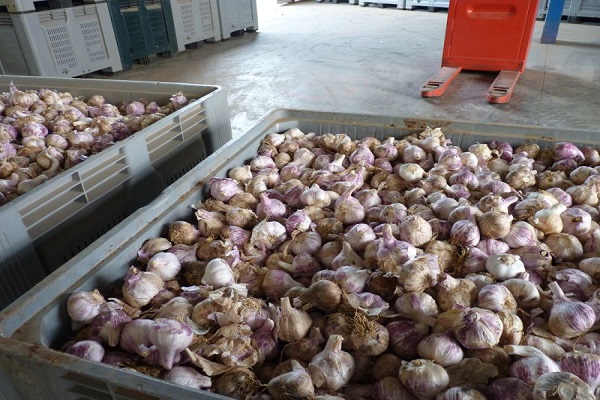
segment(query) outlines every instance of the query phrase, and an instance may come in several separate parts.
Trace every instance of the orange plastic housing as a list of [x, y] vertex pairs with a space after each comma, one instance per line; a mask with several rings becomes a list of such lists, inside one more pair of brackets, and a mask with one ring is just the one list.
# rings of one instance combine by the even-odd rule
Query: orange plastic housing
[[523, 72], [530, 46], [538, 4], [538, 0], [451, 0], [449, 7], [442, 61], [442, 67], [459, 67], [464, 70], [495, 71], [509, 70]]

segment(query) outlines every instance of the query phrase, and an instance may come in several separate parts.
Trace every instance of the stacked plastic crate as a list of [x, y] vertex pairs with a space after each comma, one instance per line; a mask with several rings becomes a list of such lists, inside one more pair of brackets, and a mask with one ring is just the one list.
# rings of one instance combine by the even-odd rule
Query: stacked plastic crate
[[400, 9], [404, 9], [406, 5], [406, 0], [359, 0], [359, 5], [362, 6], [367, 6], [370, 4], [374, 4], [381, 8], [383, 8], [385, 4], [386, 5], [391, 5], [395, 6]]
[[91, 4], [75, 5], [69, 0], [36, 1], [32, 0], [0, 0], [0, 73], [9, 74], [46, 76], [53, 77], [72, 77], [84, 75], [97, 71], [116, 72], [122, 69], [115, 36], [109, 15], [107, 3], [103, 1]]
[[[176, 37], [179, 51], [183, 51], [190, 48], [197, 48], [200, 43], [205, 40], [214, 41], [220, 40], [220, 36], [218, 18], [218, 10], [216, 0], [171, 0], [171, 5], [175, 28]], [[215, 33], [215, 25], [217, 29]]]
[[134, 61], [144, 64], [150, 63], [156, 56], [169, 57], [178, 52], [178, 48], [172, 11], [170, 0], [108, 0], [109, 10], [124, 70], [132, 67]]
[[220, 0], [218, 3], [219, 19], [221, 30], [221, 35], [223, 39], [227, 39], [233, 36], [243, 35], [247, 31], [254, 31], [258, 30], [258, 26], [257, 7], [256, 0]]
[[11, 76], [0, 76], [0, 92], [6, 92], [11, 81], [21, 90], [38, 90], [44, 88], [69, 93], [86, 99], [95, 94], [100, 94], [111, 104], [142, 99], [167, 105], [172, 94], [181, 92], [190, 99], [190, 103], [125, 139], [118, 142], [61, 173], [0, 207], [0, 311], [68, 260], [83, 250], [133, 212], [149, 203], [171, 184], [231, 139], [231, 127], [225, 91], [217, 86], [174, 83], [126, 81], [105, 79], [78, 79]]

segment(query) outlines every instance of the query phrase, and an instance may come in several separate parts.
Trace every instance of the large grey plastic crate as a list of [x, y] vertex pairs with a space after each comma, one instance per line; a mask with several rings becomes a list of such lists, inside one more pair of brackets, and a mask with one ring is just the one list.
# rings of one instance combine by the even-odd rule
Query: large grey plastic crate
[[571, 4], [570, 6], [568, 15], [572, 17], [581, 17], [596, 18], [600, 18], [600, 0], [571, 0]]
[[68, 8], [22, 13], [0, 13], [0, 57], [6, 74], [41, 76], [52, 77], [74, 77], [101, 70], [116, 72], [123, 69], [110, 17], [106, 3], [97, 3]]
[[194, 45], [205, 40], [214, 41], [220, 40], [220, 25], [218, 19], [218, 9], [216, 0], [171, 0], [171, 6], [173, 17], [178, 48], [179, 51], [184, 51], [187, 45]]
[[210, 42], [221, 41], [221, 32], [217, 0], [198, 0], [198, 6], [200, 9], [202, 28], [202, 39]]
[[600, 147], [599, 131], [567, 129], [560, 130], [531, 126], [505, 125], [416, 118], [390, 117], [288, 110], [276, 110], [268, 115], [246, 134], [222, 147], [172, 185], [149, 205], [137, 211], [60, 268], [22, 297], [0, 313], [0, 387], [7, 399], [65, 399], [150, 400], [215, 399], [224, 397], [173, 385], [162, 380], [110, 366], [77, 358], [52, 349], [60, 347], [70, 334], [70, 321], [66, 312], [66, 300], [71, 293], [82, 290], [105, 289], [113, 283], [121, 282], [131, 264], [136, 258], [138, 249], [147, 239], [165, 234], [169, 224], [177, 220], [193, 220], [193, 211], [190, 206], [206, 198], [208, 190], [206, 183], [214, 176], [225, 177], [230, 168], [242, 165], [255, 155], [262, 139], [268, 133], [285, 131], [290, 128], [299, 128], [305, 132], [328, 133], [345, 133], [355, 139], [373, 135], [381, 139], [391, 136], [400, 137], [423, 130], [426, 126], [443, 128], [445, 135], [455, 144], [465, 148], [474, 143], [505, 140], [515, 144], [530, 140], [545, 145], [550, 140], [567, 138], [576, 143]]
[[222, 39], [227, 39], [231, 37], [232, 33], [239, 31], [254, 31], [258, 30], [258, 20], [256, 0], [220, 0], [218, 3], [219, 19], [221, 30], [221, 35]]
[[12, 80], [19, 89], [52, 88], [85, 97], [100, 93], [110, 102], [143, 98], [166, 104], [172, 94], [179, 91], [196, 100], [145, 129], [89, 158], [76, 166], [65, 171], [41, 185], [0, 207], [0, 310], [140, 207], [149, 203], [169, 185], [231, 139], [231, 129], [225, 90], [217, 86], [168, 83], [83, 79], [0, 76], [0, 88], [6, 88]]

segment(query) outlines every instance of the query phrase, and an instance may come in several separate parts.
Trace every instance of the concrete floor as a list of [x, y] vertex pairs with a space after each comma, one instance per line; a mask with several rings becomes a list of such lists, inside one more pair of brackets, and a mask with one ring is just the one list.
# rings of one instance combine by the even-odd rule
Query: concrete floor
[[187, 82], [220, 85], [227, 89], [234, 137], [240, 136], [273, 108], [291, 108], [411, 117], [422, 117], [536, 125], [559, 128], [597, 128], [600, 124], [600, 25], [561, 23], [557, 44], [545, 45], [540, 43], [543, 22], [536, 23], [526, 69], [509, 104], [493, 105], [485, 101], [486, 91], [495, 78], [493, 73], [468, 72], [460, 74], [441, 98], [429, 99], [420, 97], [419, 88], [440, 66], [448, 12], [413, 11], [307, 1], [281, 6], [275, 5], [275, 0], [259, 0], [259, 31], [213, 44], [206, 44], [196, 50], [188, 50], [169, 59], [160, 59], [148, 66], [136, 65], [133, 69], [117, 74], [113, 79]]

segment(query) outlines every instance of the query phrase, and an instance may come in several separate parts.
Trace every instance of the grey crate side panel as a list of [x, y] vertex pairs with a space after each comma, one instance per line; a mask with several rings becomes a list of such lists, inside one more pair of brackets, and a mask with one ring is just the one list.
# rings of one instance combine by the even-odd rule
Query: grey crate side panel
[[253, 30], [257, 30], [258, 28], [256, 0], [221, 0], [219, 3], [219, 20], [221, 27], [221, 34], [224, 39], [231, 37], [231, 33], [240, 30], [248, 29]]
[[[15, 31], [18, 38], [22, 53], [31, 75], [54, 77], [70, 77], [77, 76], [103, 69], [109, 69], [117, 71], [122, 69], [115, 38], [106, 3], [101, 3], [76, 7], [21, 14], [10, 14]], [[28, 71], [21, 71], [20, 74], [24, 74]]]
[[216, 0], [198, 0], [197, 4], [200, 10], [202, 29], [202, 40], [208, 40], [217, 41], [221, 40], [221, 31], [219, 17], [218, 4]]
[[202, 23], [201, 16], [198, 4], [198, 0], [171, 0], [171, 8], [172, 12], [176, 38], [179, 51], [185, 51], [185, 45], [201, 41], [202, 39]]
[[600, 0], [571, 0], [572, 2], [569, 12], [569, 16], [577, 17], [600, 18]]

